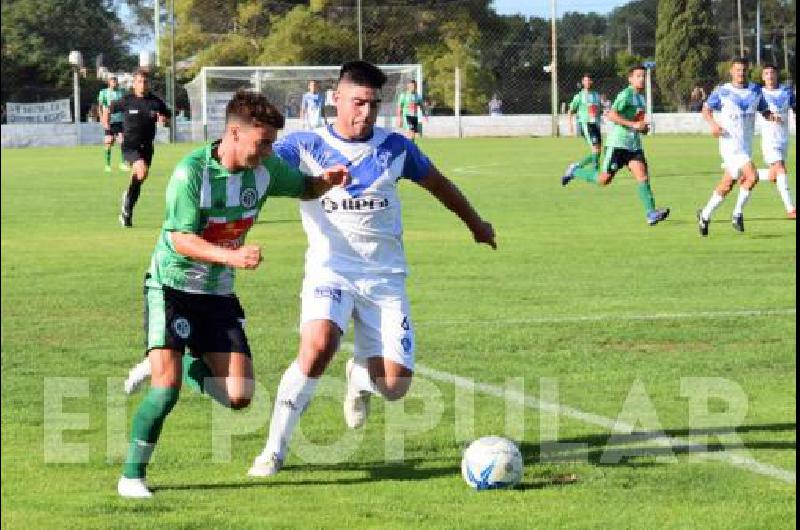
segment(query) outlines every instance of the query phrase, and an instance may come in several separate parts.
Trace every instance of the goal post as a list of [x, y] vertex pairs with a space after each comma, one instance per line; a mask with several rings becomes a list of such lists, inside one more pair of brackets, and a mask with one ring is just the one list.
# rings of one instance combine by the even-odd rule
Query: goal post
[[[283, 66], [229, 67], [203, 67], [196, 77], [185, 85], [190, 104], [191, 126], [191, 141], [202, 141], [221, 136], [223, 131], [225, 106], [235, 91], [242, 88], [260, 92], [286, 116], [286, 132], [302, 128], [302, 120], [299, 114], [303, 94], [307, 92], [309, 81], [316, 80], [325, 97], [326, 115], [330, 118], [336, 114], [331, 97], [339, 76], [340, 66]], [[422, 67], [418, 64], [395, 64], [391, 65], [377, 65], [387, 76], [388, 80], [382, 92], [382, 101], [379, 111], [378, 126], [392, 127], [397, 95], [405, 89], [406, 82], [416, 80], [419, 93], [423, 93]]]

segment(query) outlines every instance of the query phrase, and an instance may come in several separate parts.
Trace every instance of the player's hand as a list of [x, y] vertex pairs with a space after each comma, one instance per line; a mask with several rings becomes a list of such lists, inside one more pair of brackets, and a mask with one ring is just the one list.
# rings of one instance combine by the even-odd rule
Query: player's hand
[[776, 123], [782, 123], [783, 121], [780, 115], [776, 113], [771, 113], [769, 119], [769, 121]]
[[495, 240], [495, 233], [491, 224], [482, 220], [481, 220], [477, 226], [472, 229], [473, 236], [475, 241], [480, 244], [481, 243], [486, 244], [496, 250], [497, 246]]
[[232, 250], [227, 261], [228, 265], [236, 268], [253, 269], [257, 268], [263, 259], [260, 246], [255, 245], [244, 245], [234, 250]]
[[715, 123], [713, 123], [711, 127], [711, 133], [713, 137], [718, 138], [722, 137], [726, 135], [726, 132], [722, 127]]
[[350, 181], [350, 173], [346, 166], [339, 164], [323, 170], [324, 171], [319, 177], [325, 182], [332, 186], [345, 187]]
[[634, 122], [634, 126], [633, 129], [643, 134], [646, 134], [649, 130], [649, 123], [645, 121], [636, 121], [638, 122]]

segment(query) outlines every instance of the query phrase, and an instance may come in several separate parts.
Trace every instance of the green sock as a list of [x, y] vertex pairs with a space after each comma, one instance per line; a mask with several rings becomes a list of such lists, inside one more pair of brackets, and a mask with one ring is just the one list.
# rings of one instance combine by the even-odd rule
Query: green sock
[[573, 173], [575, 177], [583, 180], [590, 183], [597, 183], [598, 176], [598, 172], [597, 168], [586, 168], [580, 167], [575, 169]]
[[596, 165], [596, 155], [592, 154], [590, 154], [585, 157], [578, 162], [577, 163], [579, 167], [583, 167], [590, 163], [590, 162], [595, 164], [593, 165]]
[[637, 189], [639, 197], [647, 213], [655, 210], [655, 203], [654, 198], [650, 184], [648, 179], [647, 181], [637, 183]]
[[105, 150], [105, 163], [106, 165], [110, 165], [111, 163], [111, 150], [110, 148]]
[[214, 377], [208, 366], [203, 361], [188, 354], [184, 354], [182, 358], [183, 374], [183, 382], [195, 391], [200, 393], [204, 393], [204, 386], [203, 382], [206, 377]]
[[592, 153], [591, 157], [592, 163], [596, 168], [598, 167], [599, 163], [599, 153]]
[[131, 439], [126, 460], [123, 467], [123, 475], [127, 478], [144, 478], [146, 468], [160, 434], [165, 419], [174, 406], [178, 399], [179, 389], [172, 387], [151, 387], [144, 399], [138, 408], [133, 420]]

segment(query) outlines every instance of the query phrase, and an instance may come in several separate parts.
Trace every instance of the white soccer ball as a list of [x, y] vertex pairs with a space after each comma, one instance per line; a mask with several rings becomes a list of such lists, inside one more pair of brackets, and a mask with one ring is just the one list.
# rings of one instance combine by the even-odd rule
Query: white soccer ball
[[469, 486], [477, 490], [494, 489], [512, 487], [520, 482], [523, 472], [523, 463], [522, 456], [517, 446], [508, 439], [496, 436], [486, 436], [478, 439], [471, 443], [463, 455], [461, 464], [462, 476]]

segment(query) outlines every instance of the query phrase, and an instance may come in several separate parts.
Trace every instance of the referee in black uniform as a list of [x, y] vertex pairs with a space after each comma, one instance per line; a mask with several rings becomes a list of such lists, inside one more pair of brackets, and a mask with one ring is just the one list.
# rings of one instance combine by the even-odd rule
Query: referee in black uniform
[[122, 112], [124, 116], [123, 126], [124, 136], [121, 148], [124, 159], [131, 165], [132, 170], [130, 184], [123, 197], [119, 220], [123, 227], [132, 227], [133, 209], [139, 197], [142, 184], [147, 177], [153, 156], [153, 144], [156, 132], [156, 121], [165, 124], [171, 113], [163, 101], [149, 91], [149, 71], [140, 68], [134, 75], [133, 92], [114, 102], [104, 111], [109, 113]]

